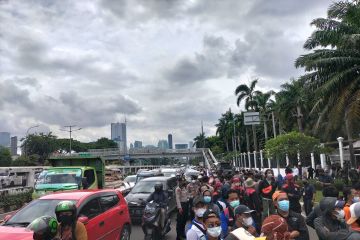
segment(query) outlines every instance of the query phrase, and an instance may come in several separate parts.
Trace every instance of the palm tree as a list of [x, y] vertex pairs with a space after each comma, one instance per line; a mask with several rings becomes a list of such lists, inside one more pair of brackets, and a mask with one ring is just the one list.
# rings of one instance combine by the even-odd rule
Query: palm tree
[[322, 119], [331, 119], [327, 129], [333, 129], [342, 124], [345, 118], [345, 129], [348, 137], [350, 154], [352, 163], [354, 164], [354, 159], [352, 141], [352, 128], [360, 119], [360, 17], [360, 5], [358, 0], [356, 1], [343, 1], [332, 4], [329, 9], [327, 18], [320, 18], [313, 20], [312, 24], [317, 28], [308, 39], [304, 45], [304, 49], [313, 50], [311, 53], [300, 56], [296, 61], [296, 66], [305, 68], [308, 73], [302, 76], [303, 81], [311, 88], [318, 97], [314, 105], [313, 111], [317, 112]]
[[[222, 114], [221, 118], [220, 118], [218, 123], [215, 125], [217, 128], [216, 134], [222, 139], [225, 145], [227, 151], [230, 151], [229, 141], [232, 139], [233, 139], [233, 127], [234, 115], [231, 111], [231, 109], [229, 109], [226, 113]], [[233, 141], [233, 151], [235, 146]]]
[[197, 147], [195, 148], [205, 148], [206, 146], [206, 138], [205, 133], [198, 133], [200, 134], [193, 139], [194, 141], [194, 145], [192, 145]]
[[265, 93], [261, 92], [257, 92], [255, 96], [254, 97], [255, 102], [257, 103], [256, 105], [257, 109], [256, 110], [260, 112], [260, 115], [262, 119], [264, 127], [265, 141], [269, 140], [268, 139], [268, 132], [267, 125], [266, 121], [268, 120], [268, 116], [271, 106], [272, 103], [270, 97], [276, 92], [272, 91], [269, 91]]
[[[245, 100], [245, 109], [255, 111], [256, 109], [257, 103], [254, 99], [254, 96], [259, 92], [254, 90], [258, 81], [258, 79], [256, 79], [251, 82], [249, 86], [245, 85], [247, 84], [242, 84], [237, 87], [235, 91], [235, 95], [237, 96], [237, 105], [239, 106], [241, 102], [241, 101]], [[257, 141], [256, 130], [255, 125], [252, 125], [253, 136], [254, 146], [255, 151], [258, 151]], [[248, 133], [246, 128], [246, 134], [248, 140]], [[248, 150], [249, 152], [249, 147]]]

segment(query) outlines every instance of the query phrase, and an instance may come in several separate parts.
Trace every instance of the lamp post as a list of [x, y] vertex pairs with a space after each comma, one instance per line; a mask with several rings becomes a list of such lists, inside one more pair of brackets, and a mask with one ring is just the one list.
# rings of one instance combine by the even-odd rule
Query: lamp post
[[67, 126], [64, 126], [64, 128], [68, 128], [70, 130], [65, 129], [61, 129], [59, 130], [69, 132], [69, 153], [71, 157], [72, 147], [72, 140], [71, 135], [72, 137], [72, 132], [81, 130], [83, 128], [72, 129], [77, 126], [75, 125], [71, 125]]
[[24, 144], [25, 150], [25, 159], [27, 156], [27, 140], [29, 132], [31, 129], [39, 127], [41, 125], [36, 125], [29, 127], [26, 132], [25, 139], [25, 146]]

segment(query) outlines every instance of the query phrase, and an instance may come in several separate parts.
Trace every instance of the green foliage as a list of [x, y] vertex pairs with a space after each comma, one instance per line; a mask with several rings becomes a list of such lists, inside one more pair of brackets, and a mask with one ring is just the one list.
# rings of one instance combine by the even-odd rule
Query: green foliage
[[47, 134], [42, 133], [38, 134], [32, 134], [28, 135], [24, 140], [23, 138], [22, 148], [26, 150], [26, 155], [38, 155], [39, 157], [38, 161], [40, 165], [44, 164], [45, 160], [50, 156], [50, 154], [57, 150], [57, 138], [58, 137], [54, 136], [51, 132]]
[[11, 166], [33, 166], [37, 165], [39, 157], [37, 156], [39, 155], [32, 155], [28, 157], [24, 156], [21, 156], [12, 162]]
[[9, 194], [4, 195], [0, 195], [0, 208], [1, 208], [6, 212], [16, 209], [17, 209], [21, 208], [24, 204], [31, 201], [32, 199], [32, 191], [30, 191], [28, 192], [20, 193], [12, 195], [7, 195]]
[[4, 167], [12, 165], [11, 164], [12, 160], [10, 150], [7, 148], [0, 146], [0, 166]]
[[319, 140], [313, 137], [297, 132], [290, 132], [290, 133], [278, 136], [278, 137], [268, 140], [265, 147], [265, 152], [269, 157], [278, 158], [284, 158], [288, 154], [291, 158], [291, 156], [295, 157], [299, 151], [301, 156], [307, 154], [311, 152], [319, 152], [321, 148]]

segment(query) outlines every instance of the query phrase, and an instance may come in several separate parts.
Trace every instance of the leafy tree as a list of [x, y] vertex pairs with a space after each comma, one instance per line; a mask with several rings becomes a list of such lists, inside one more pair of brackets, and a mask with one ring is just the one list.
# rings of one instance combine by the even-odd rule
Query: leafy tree
[[207, 146], [206, 142], [206, 138], [205, 133], [198, 133], [200, 134], [193, 139], [194, 141], [194, 146], [196, 146], [196, 148], [206, 148]]
[[275, 92], [273, 91], [269, 91], [265, 93], [261, 92], [257, 92], [255, 96], [254, 95], [254, 99], [256, 103], [256, 110], [260, 112], [260, 115], [263, 122], [264, 129], [265, 141], [267, 141], [268, 137], [268, 132], [267, 125], [268, 115], [271, 109], [272, 104], [271, 97]]
[[301, 77], [318, 98], [314, 105], [314, 109], [319, 115], [319, 121], [325, 121], [322, 119], [332, 119], [327, 123], [326, 131], [333, 131], [343, 124], [343, 119], [345, 119], [345, 127], [349, 143], [350, 154], [353, 165], [354, 163], [354, 158], [352, 142], [353, 126], [357, 124], [360, 119], [360, 34], [360, 6], [359, 1], [340, 1], [331, 5], [328, 11], [328, 17], [314, 19], [311, 24], [317, 28], [304, 44], [304, 48], [313, 51], [310, 53], [299, 57], [296, 61], [296, 66], [305, 68], [308, 73]]
[[53, 136], [51, 132], [47, 134], [42, 133], [38, 134], [31, 134], [26, 137], [27, 138], [22, 139], [22, 146], [21, 146], [26, 152], [26, 156], [31, 155], [39, 155], [38, 164], [42, 165], [44, 164], [46, 159], [50, 156], [51, 153], [55, 152], [58, 148], [56, 140], [57, 140], [57, 136]]
[[5, 167], [10, 166], [12, 162], [11, 154], [9, 149], [4, 147], [0, 146], [0, 166]]
[[38, 156], [36, 155], [30, 155], [29, 157], [22, 155], [24, 156], [21, 156], [12, 162], [12, 166], [33, 166], [37, 165], [38, 160]]

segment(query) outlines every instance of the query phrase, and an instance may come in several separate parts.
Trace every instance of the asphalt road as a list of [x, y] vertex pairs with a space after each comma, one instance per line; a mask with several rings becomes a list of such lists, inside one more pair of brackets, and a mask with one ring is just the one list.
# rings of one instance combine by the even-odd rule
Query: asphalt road
[[[131, 240], [140, 240], [144, 239], [144, 234], [139, 224], [135, 225], [132, 225], [132, 229]], [[176, 214], [174, 213], [173, 212], [172, 217], [171, 231], [167, 234], [165, 239], [168, 240], [175, 240], [176, 238]], [[309, 230], [310, 240], [318, 240], [315, 230], [309, 227], [308, 228]]]

